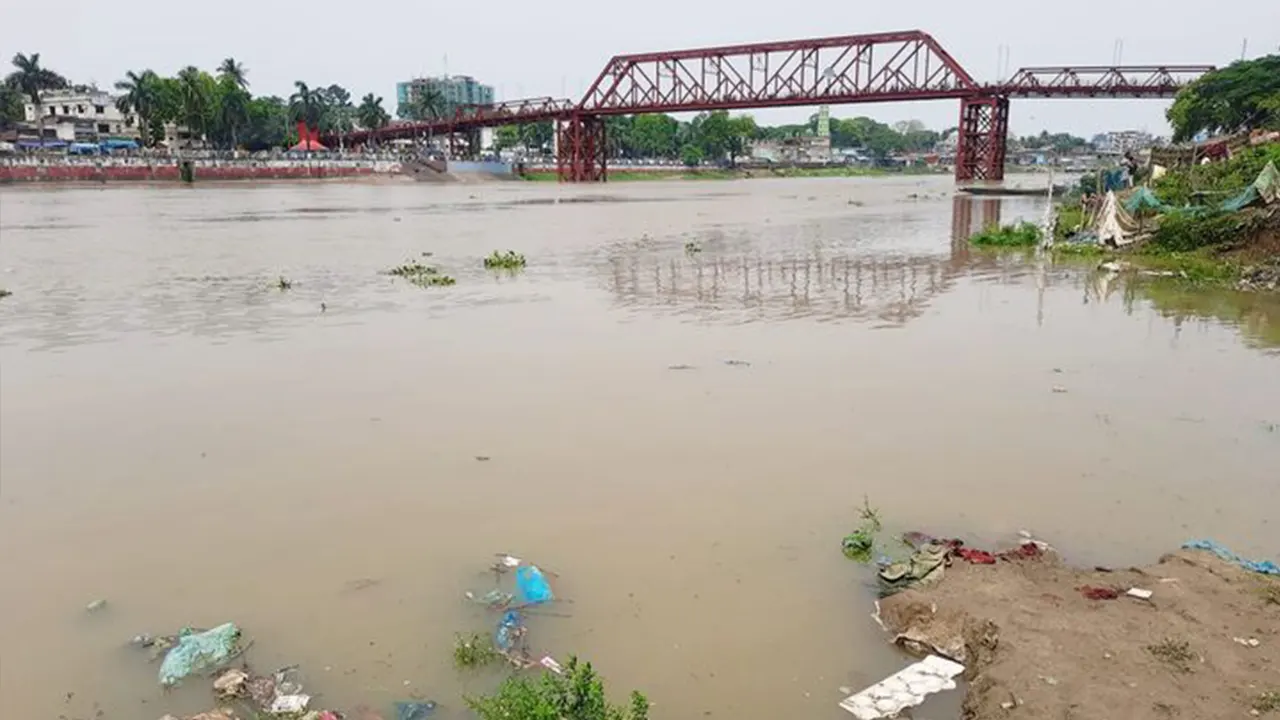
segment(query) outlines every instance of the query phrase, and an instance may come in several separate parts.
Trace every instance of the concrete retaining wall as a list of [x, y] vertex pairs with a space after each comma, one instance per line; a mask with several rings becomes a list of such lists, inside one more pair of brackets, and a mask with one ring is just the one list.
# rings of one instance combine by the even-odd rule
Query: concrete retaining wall
[[[0, 160], [0, 183], [55, 182], [162, 182], [182, 180], [178, 159], [143, 160], [139, 158], [87, 160], [18, 158]], [[192, 161], [195, 181], [280, 180], [345, 178], [400, 173], [400, 163], [388, 161], [338, 160], [307, 161], [285, 160], [218, 160], [201, 159]]]

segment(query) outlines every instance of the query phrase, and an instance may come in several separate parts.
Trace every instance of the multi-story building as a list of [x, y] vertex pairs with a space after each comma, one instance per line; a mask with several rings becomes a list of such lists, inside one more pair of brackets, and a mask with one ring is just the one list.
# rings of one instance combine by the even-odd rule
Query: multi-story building
[[[82, 141], [96, 141], [111, 137], [138, 137], [134, 115], [123, 113], [117, 108], [114, 97], [108, 93], [91, 87], [65, 90], [50, 90], [42, 94], [39, 110], [43, 117], [45, 136], [69, 142]], [[37, 107], [29, 98], [24, 107], [26, 123], [37, 126]]]
[[1142, 150], [1149, 148], [1156, 144], [1156, 139], [1148, 132], [1136, 130], [1128, 130], [1126, 131], [1113, 131], [1097, 135], [1093, 138], [1092, 143], [1097, 151], [1102, 154], [1118, 155], [1126, 152]]
[[424, 92], [433, 92], [441, 98], [441, 112], [448, 114], [459, 105], [489, 105], [495, 102], [494, 88], [479, 82], [471, 76], [455, 75], [414, 79], [396, 84], [398, 108], [403, 109], [409, 106]]

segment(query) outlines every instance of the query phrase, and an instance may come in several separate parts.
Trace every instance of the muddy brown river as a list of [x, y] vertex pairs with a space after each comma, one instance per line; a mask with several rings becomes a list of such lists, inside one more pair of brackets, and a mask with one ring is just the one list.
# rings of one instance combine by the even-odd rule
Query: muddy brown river
[[[995, 219], [1039, 218], [1042, 200], [955, 200], [949, 180], [905, 178], [611, 184], [593, 187], [516, 184], [453, 186], [328, 184], [243, 187], [0, 189], [0, 320], [0, 718], [146, 720], [210, 707], [204, 680], [165, 694], [131, 636], [236, 621], [256, 642], [248, 658], [264, 670], [300, 662], [319, 704], [340, 709], [423, 696], [442, 703], [437, 718], [466, 718], [460, 696], [492, 688], [501, 671], [460, 674], [450, 664], [454, 633], [490, 630], [494, 619], [461, 598], [467, 588], [485, 588], [493, 552], [513, 552], [559, 572], [562, 604], [529, 622], [535, 650], [592, 659], [616, 693], [645, 690], [659, 718], [841, 718], [841, 687], [858, 690], [904, 665], [871, 619], [871, 573], [839, 553], [865, 496], [894, 530], [921, 529], [995, 545], [1027, 527], [1081, 564], [1149, 562], [1191, 537], [1212, 537], [1244, 555], [1275, 559], [1280, 546], [1276, 507], [1280, 438], [1280, 300], [1110, 278], [1083, 266], [969, 251], [963, 234]], [[423, 289], [379, 272], [415, 257], [457, 278], [456, 287]], [[480, 259], [497, 248], [523, 252], [530, 265], [517, 275], [484, 271]]]

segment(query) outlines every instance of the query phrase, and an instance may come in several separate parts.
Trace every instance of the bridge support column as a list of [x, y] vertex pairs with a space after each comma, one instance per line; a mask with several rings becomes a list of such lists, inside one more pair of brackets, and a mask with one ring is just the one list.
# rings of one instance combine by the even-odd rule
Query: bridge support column
[[1009, 111], [1009, 98], [1002, 96], [975, 96], [962, 99], [959, 127], [955, 177], [957, 181], [988, 180], [1003, 180], [1006, 153]]
[[575, 114], [567, 119], [558, 121], [556, 144], [558, 177], [561, 182], [603, 182], [607, 180], [607, 150], [604, 118], [587, 115]]

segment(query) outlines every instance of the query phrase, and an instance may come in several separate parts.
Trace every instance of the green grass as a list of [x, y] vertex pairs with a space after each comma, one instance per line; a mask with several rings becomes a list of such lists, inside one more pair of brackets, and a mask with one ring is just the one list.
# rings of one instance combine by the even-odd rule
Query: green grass
[[1171, 638], [1156, 644], [1147, 646], [1146, 650], [1157, 659], [1164, 663], [1173, 670], [1180, 673], [1192, 673], [1191, 663], [1195, 658], [1187, 641], [1183, 640], [1175, 640]]
[[516, 270], [524, 268], [527, 264], [526, 257], [514, 251], [501, 252], [496, 250], [483, 260], [484, 267], [490, 269], [497, 269]]
[[987, 247], [1034, 247], [1039, 243], [1042, 236], [1040, 228], [1033, 223], [1023, 222], [1018, 224], [999, 226], [993, 225], [970, 237], [970, 242], [976, 246]]
[[882, 529], [882, 523], [878, 509], [869, 506], [869, 498], [864, 495], [864, 505], [859, 511], [860, 525], [851, 533], [842, 539], [842, 552], [848, 558], [864, 564], [871, 560], [874, 550], [876, 534]]
[[1280, 711], [1280, 691], [1273, 691], [1261, 692], [1252, 702], [1251, 709], [1259, 713], [1267, 713]]
[[477, 633], [473, 633], [467, 636], [460, 635], [456, 636], [453, 657], [455, 666], [460, 669], [473, 669], [485, 666], [499, 659], [500, 655], [490, 639]]
[[1055, 239], [1059, 241], [1064, 240], [1082, 228], [1085, 220], [1085, 213], [1083, 208], [1078, 204], [1073, 203], [1059, 206], [1057, 210], [1057, 221], [1055, 229]]

